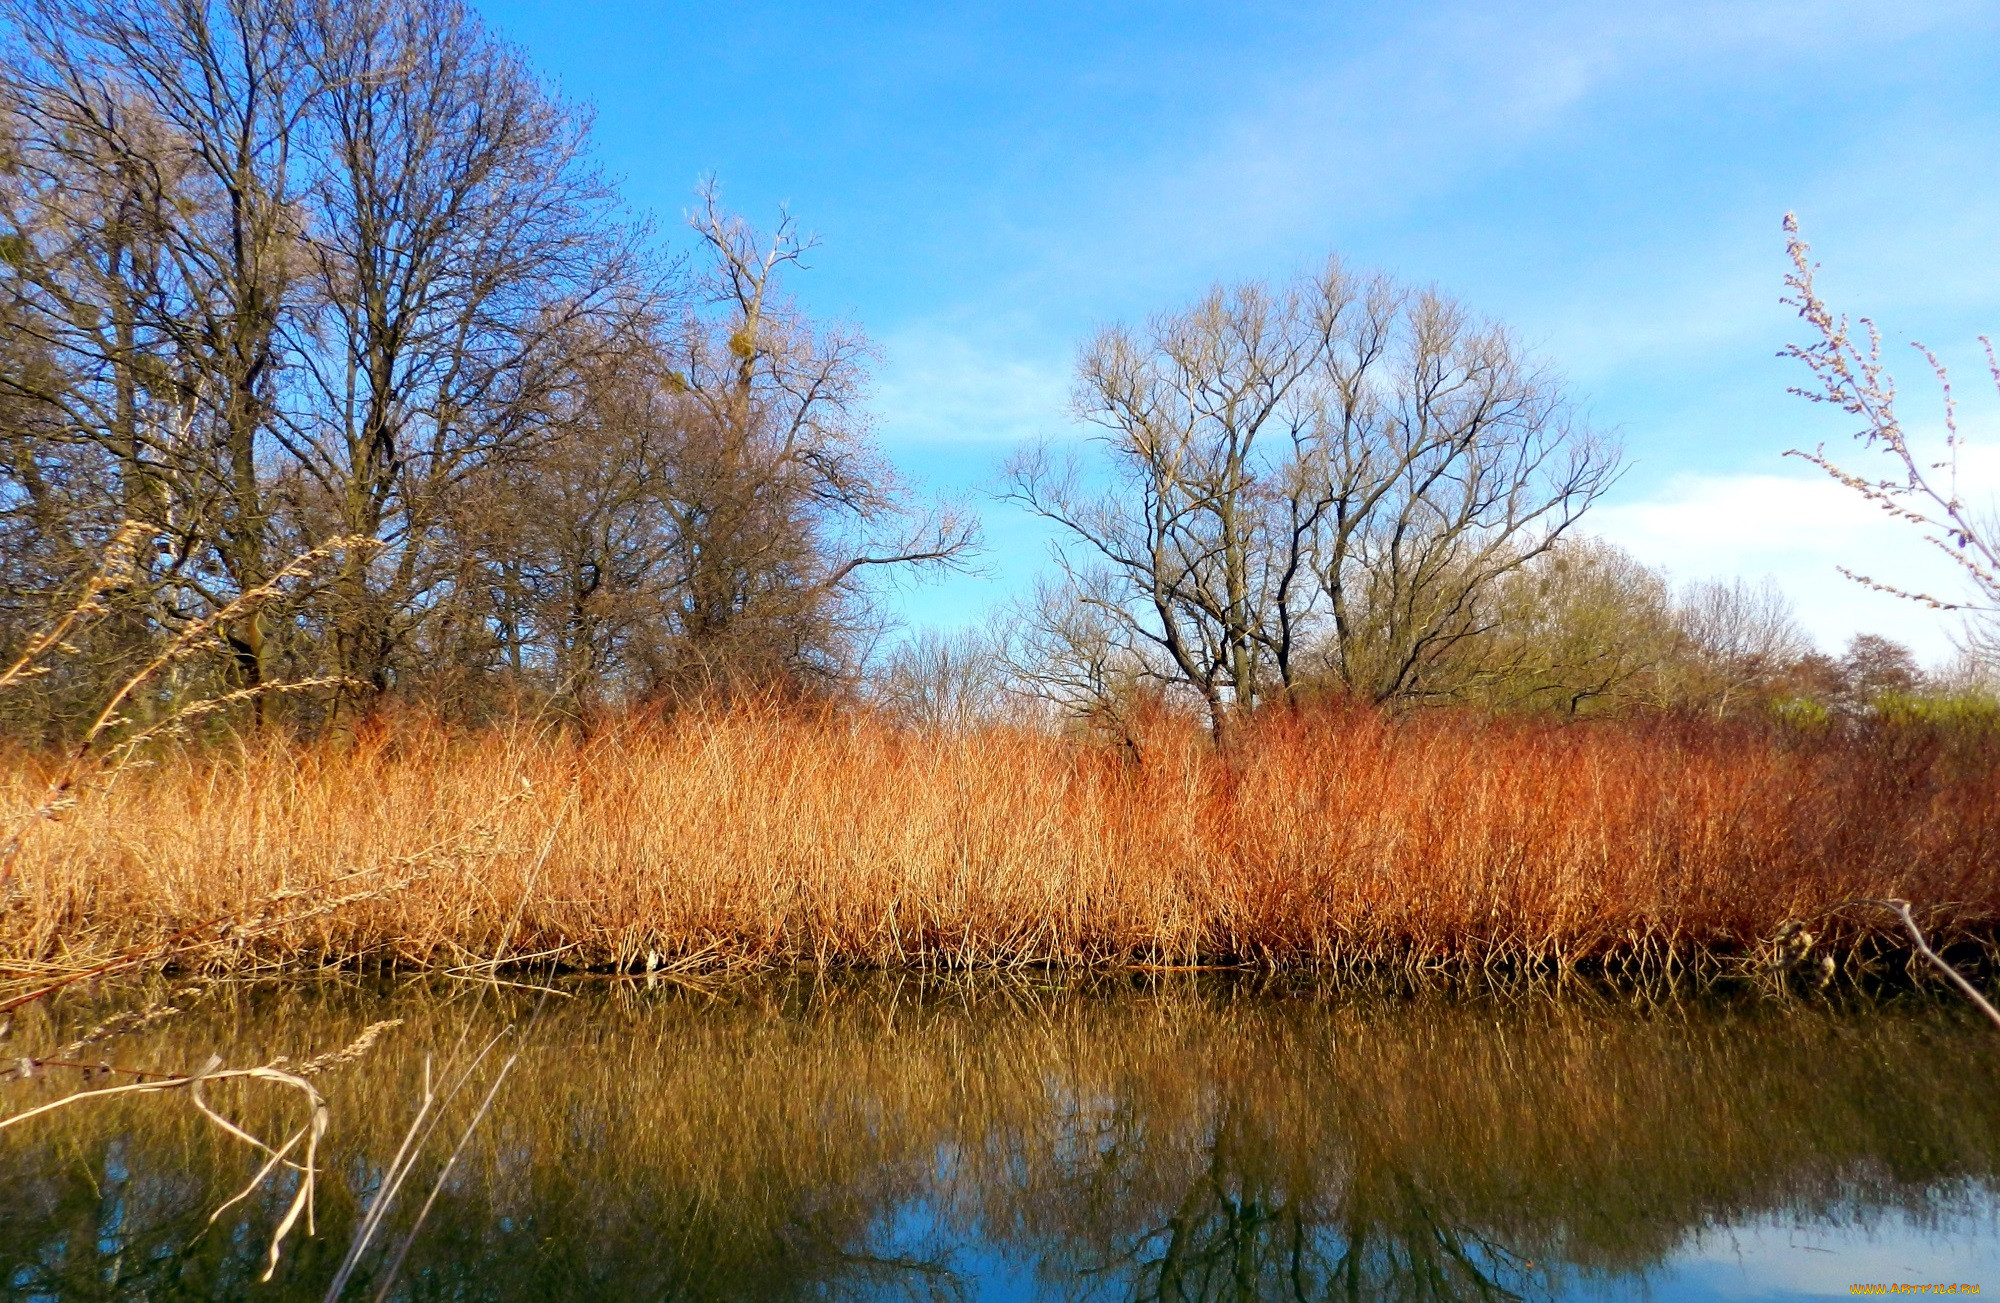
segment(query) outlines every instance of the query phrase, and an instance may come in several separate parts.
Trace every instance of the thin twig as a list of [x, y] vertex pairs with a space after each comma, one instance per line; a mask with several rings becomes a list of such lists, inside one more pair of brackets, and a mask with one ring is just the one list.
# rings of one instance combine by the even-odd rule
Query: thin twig
[[376, 1297], [376, 1303], [385, 1303], [405, 1258], [455, 1165], [474, 1132], [486, 1115], [502, 1084], [520, 1056], [516, 1053], [507, 1059], [438, 1175], [426, 1200], [388, 1265], [384, 1279]]
[[1920, 954], [1977, 1007], [1996, 1027], [2000, 1029], [2000, 1011], [1962, 974], [1939, 955], [1930, 945], [1913, 916], [1911, 904], [1906, 900], [1890, 898], [1861, 900], [1851, 903], [1877, 906], [1896, 913]]
[[510, 1026], [493, 1036], [464, 1069], [439, 1102], [437, 1093], [427, 1083], [422, 1103], [393, 1160], [384, 1174], [379, 1192], [359, 1227], [325, 1296], [326, 1303], [337, 1303], [351, 1276], [379, 1229], [382, 1222], [443, 1114], [495, 1046], [514, 1029]]

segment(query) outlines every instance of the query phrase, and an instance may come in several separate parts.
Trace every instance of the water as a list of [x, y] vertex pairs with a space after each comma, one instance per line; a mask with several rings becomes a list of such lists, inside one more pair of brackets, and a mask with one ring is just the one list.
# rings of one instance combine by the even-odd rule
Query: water
[[[344, 1296], [369, 1299], [500, 1065], [519, 1055], [416, 1235], [388, 1296], [403, 1299], [1778, 1299], [1847, 1296], [1852, 1283], [1968, 1283], [2000, 1290], [2000, 1036], [1938, 998], [1729, 994], [1667, 1001], [1590, 990], [1392, 994], [1183, 978], [1121, 982], [764, 981], [713, 988], [577, 981], [560, 996], [464, 981], [381, 988], [321, 982], [220, 990], [108, 1051], [123, 1066], [194, 1068], [216, 1052], [231, 1067], [336, 1050], [373, 1020], [403, 1018], [364, 1059], [321, 1077], [329, 1107], [314, 1235], [292, 1234], [271, 1285], [257, 1284], [268, 1240], [297, 1180], [273, 1183], [204, 1225], [257, 1168], [259, 1155], [199, 1115], [181, 1093], [97, 1101], [0, 1132], [0, 1296], [17, 1300], [322, 1298], [432, 1079], [511, 1026], [442, 1117]], [[211, 1104], [258, 1136], [281, 1136], [304, 1116], [292, 1091], [228, 1082], [208, 1089]], [[0, 1087], [7, 1112], [77, 1088], [72, 1072]], [[128, 991], [50, 1015], [74, 1028], [134, 998]], [[31, 1022], [3, 1053], [52, 1044], [61, 1028]]]

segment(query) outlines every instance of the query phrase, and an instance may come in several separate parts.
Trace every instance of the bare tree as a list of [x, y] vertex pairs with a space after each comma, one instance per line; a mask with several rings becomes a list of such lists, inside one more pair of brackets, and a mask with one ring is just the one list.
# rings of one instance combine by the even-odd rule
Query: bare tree
[[1056, 462], [1043, 447], [1024, 452], [1009, 465], [1010, 497], [1062, 527], [1080, 555], [1063, 548], [1057, 555], [1080, 600], [1118, 627], [1133, 656], [1200, 697], [1218, 742], [1226, 743], [1233, 716], [1254, 709], [1275, 651], [1281, 674], [1288, 671], [1304, 563], [1317, 516], [1296, 514], [1309, 497], [1311, 477], [1300, 465], [1312, 455], [1319, 414], [1310, 382], [1340, 335], [1356, 289], [1336, 262], [1319, 275], [1277, 290], [1256, 284], [1213, 290], [1187, 310], [1153, 318], [1143, 335], [1120, 326], [1103, 331], [1083, 352], [1074, 404], [1077, 415], [1101, 427], [1114, 485], [1098, 490], [1075, 460]]
[[578, 348], [558, 415], [558, 435], [496, 465], [455, 499], [449, 533], [461, 571], [451, 582], [455, 604], [467, 610], [457, 636], [484, 645], [439, 648], [438, 662], [459, 669], [495, 663], [517, 686], [539, 681], [560, 707], [574, 711], [626, 701], [659, 681], [668, 655], [680, 568], [676, 534], [666, 500], [677, 471], [673, 458], [681, 400], [670, 381], [666, 355], [642, 338], [612, 350], [598, 343]]
[[145, 555], [161, 598], [151, 616], [168, 633], [265, 581], [270, 560], [338, 536], [371, 541], [344, 556], [336, 582], [301, 609], [265, 603], [226, 630], [239, 683], [263, 682], [279, 654], [379, 694], [411, 660], [426, 621], [457, 610], [449, 585], [464, 572], [448, 529], [471, 482], [555, 434], [578, 347], [612, 347], [654, 293], [610, 190], [583, 161], [585, 126], [456, 0], [338, 5], [311, 0], [209, 0], [163, 6], [122, 0], [12, 0], [4, 88], [6, 147], [4, 279], [21, 328], [0, 396], [35, 407], [51, 431], [10, 461], [26, 499], [32, 474], [76, 465], [51, 454], [64, 444], [91, 447], [108, 485], [96, 516], [147, 520], [160, 542]]
[[972, 628], [945, 633], [929, 629], [897, 644], [874, 672], [874, 699], [895, 716], [928, 730], [962, 730], [1021, 718], [1018, 701], [1009, 691], [1009, 674], [1003, 638], [992, 628]]
[[869, 576], [961, 566], [972, 539], [969, 524], [948, 509], [917, 510], [872, 443], [864, 411], [867, 350], [858, 333], [816, 323], [783, 292], [781, 273], [795, 266], [806, 245], [787, 224], [768, 242], [723, 210], [709, 189], [694, 220], [709, 255], [705, 275], [668, 311], [658, 304], [619, 322], [617, 335], [564, 343], [563, 374], [546, 407], [549, 436], [477, 475], [458, 504], [451, 529], [463, 575], [452, 585], [482, 617], [457, 622], [468, 643], [443, 661], [476, 661], [479, 628], [495, 630], [495, 667], [517, 682], [539, 682], [568, 709], [735, 687], [843, 685], [856, 671], [873, 625], [866, 603]]
[[1811, 649], [1811, 643], [1794, 616], [1790, 602], [1770, 579], [1755, 585], [1738, 580], [1694, 583], [1678, 596], [1673, 611], [1679, 644], [1662, 699], [1669, 704], [1699, 705], [1723, 716], [1745, 702], [1767, 698]]
[[1496, 584], [1546, 551], [1608, 486], [1618, 469], [1617, 450], [1574, 421], [1560, 383], [1505, 334], [1433, 292], [1405, 292], [1382, 278], [1358, 280], [1333, 259], [1318, 273], [1275, 290], [1258, 284], [1213, 291], [1188, 310], [1154, 319], [1143, 336], [1119, 327], [1104, 332], [1083, 353], [1076, 403], [1079, 414], [1103, 427], [1111, 485], [1097, 488], [1081, 465], [1031, 449], [1010, 465], [1010, 497], [1064, 528], [1058, 563], [1076, 580], [1076, 595], [1122, 629], [1122, 642], [1150, 672], [1195, 692], [1225, 745], [1232, 717], [1323, 674], [1342, 690], [1378, 701], [1438, 694], [1435, 672], [1460, 644], [1491, 629]]
[[857, 626], [853, 603], [872, 575], [960, 568], [977, 542], [972, 520], [948, 504], [918, 508], [873, 443], [863, 407], [870, 349], [858, 330], [815, 323], [786, 293], [782, 281], [812, 247], [787, 215], [768, 239], [723, 209], [711, 183], [690, 222], [705, 246], [709, 268], [697, 287], [702, 301], [685, 314], [670, 344], [668, 382], [677, 395], [667, 455], [673, 470], [661, 483], [661, 503], [670, 518], [677, 565], [675, 616], [680, 637], [672, 674], [696, 684], [733, 676], [793, 678], [827, 672], [840, 662], [840, 646]]
[[1884, 706], [1896, 707], [1921, 694], [1941, 703], [1956, 697], [1991, 701], [1991, 690], [1982, 682], [1981, 665], [1974, 657], [1961, 658], [1960, 673], [1926, 674], [1910, 648], [1880, 634], [1854, 634], [1838, 658], [1814, 651], [1800, 658], [1791, 668], [1786, 686], [1794, 697], [1840, 715], [1860, 717], [1881, 713]]
[[[159, 529], [175, 591], [162, 613], [177, 626], [268, 582], [274, 557], [262, 441], [279, 395], [283, 318], [297, 294], [304, 180], [294, 162], [300, 119], [310, 96], [296, 25], [284, 0], [137, 6], [101, 0], [11, 0], [4, 13], [13, 39], [4, 74], [8, 126], [21, 167], [10, 197], [10, 278], [28, 330], [67, 360], [74, 382], [26, 392], [60, 409], [75, 436], [101, 445], [119, 469], [124, 509]], [[239, 682], [252, 688], [269, 677], [268, 610], [259, 606], [226, 631]]]
[[[811, 320], [781, 285], [809, 247], [788, 219], [766, 240], [705, 193], [693, 224], [707, 263], [699, 279], [660, 255], [586, 159], [586, 119], [559, 100], [457, 0], [185, 0], [0, 0], [0, 523], [1, 643], [59, 607], [73, 568], [129, 519], [151, 530], [116, 618], [93, 625], [92, 638], [126, 637], [133, 656], [224, 609], [224, 657], [207, 663], [232, 688], [315, 674], [338, 680], [355, 708], [400, 684], [529, 685], [584, 703], [733, 679], [822, 678], [849, 673], [875, 619], [868, 600], [885, 579], [964, 565], [974, 529], [960, 510], [917, 505], [874, 446], [864, 404], [870, 350], [858, 331]], [[234, 598], [267, 586], [273, 558], [311, 551], [328, 538], [351, 539], [331, 579], [243, 607]], [[255, 691], [228, 698], [262, 714], [274, 697]], [[22, 698], [54, 703], [55, 679]]]
[[550, 98], [514, 52], [499, 43], [456, 0], [362, 0], [308, 10], [309, 57], [320, 88], [310, 112], [326, 158], [312, 193], [316, 311], [300, 324], [299, 356], [312, 381], [306, 405], [276, 430], [309, 503], [320, 506], [344, 534], [378, 539], [383, 546], [346, 558], [331, 623], [340, 675], [384, 689], [436, 585], [452, 573], [434, 557], [450, 499], [469, 479], [551, 433], [550, 398], [583, 348], [616, 344], [618, 314], [628, 314], [638, 268], [606, 184], [583, 163], [584, 123]]
[[1325, 361], [1322, 406], [1305, 485], [1318, 526], [1309, 555], [1332, 628], [1323, 653], [1331, 673], [1348, 692], [1378, 701], [1449, 693], [1453, 684], [1432, 671], [1449, 666], [1454, 648], [1491, 630], [1500, 616], [1492, 601], [1500, 580], [1547, 552], [1610, 485], [1620, 465], [1617, 448], [1576, 422], [1560, 381], [1500, 327], [1474, 320], [1464, 308], [1432, 291], [1397, 293], [1383, 286], [1372, 297], [1364, 329], [1341, 339]]
[[1112, 572], [1101, 568], [1039, 577], [1030, 595], [1004, 609], [992, 628], [1006, 692], [1025, 706], [1020, 717], [1074, 728], [1117, 745], [1133, 760], [1143, 759], [1142, 737], [1151, 721], [1201, 708], [1205, 703], [1182, 682], [1146, 659], [1145, 644], [1133, 641], [1127, 612], [1115, 596], [1121, 582]]

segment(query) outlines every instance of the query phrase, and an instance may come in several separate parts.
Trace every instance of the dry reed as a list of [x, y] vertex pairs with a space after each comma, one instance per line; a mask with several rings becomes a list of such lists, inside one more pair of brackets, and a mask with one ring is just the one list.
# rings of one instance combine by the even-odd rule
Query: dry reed
[[[236, 919], [260, 899], [319, 903], [246, 927], [224, 928], [176, 956], [181, 967], [217, 971], [367, 962], [484, 972], [501, 964], [662, 970], [781, 964], [971, 968], [1013, 965], [1672, 965], [1721, 956], [1788, 962], [1894, 944], [1895, 920], [1828, 911], [1856, 897], [1915, 899], [1941, 944], [1988, 936], [2000, 910], [2000, 744], [1890, 727], [1814, 736], [1656, 718], [1571, 726], [1440, 712], [1394, 718], [1364, 710], [1275, 715], [1250, 730], [1233, 762], [1220, 761], [1195, 730], [1163, 721], [1145, 736], [1142, 757], [1028, 731], [915, 732], [869, 717], [739, 708], [602, 728], [586, 736], [516, 724], [470, 732], [405, 720], [341, 746], [254, 741], [230, 751], [183, 749], [117, 780], [27, 842], [0, 932], [0, 962], [20, 980], [147, 952], [209, 919]], [[32, 755], [0, 760], [0, 799], [27, 806], [47, 778]]]

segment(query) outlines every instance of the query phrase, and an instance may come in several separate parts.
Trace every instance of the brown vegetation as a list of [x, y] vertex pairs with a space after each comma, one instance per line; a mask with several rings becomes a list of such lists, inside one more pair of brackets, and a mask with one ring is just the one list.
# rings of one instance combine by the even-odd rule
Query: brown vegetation
[[[1664, 965], [1724, 956], [1797, 961], [1893, 934], [1894, 918], [1826, 913], [1847, 899], [1905, 897], [1933, 907], [1924, 921], [1945, 942], [1983, 935], [2000, 911], [2000, 741], [1915, 725], [1791, 731], [1663, 717], [1566, 725], [1438, 711], [1397, 718], [1370, 709], [1260, 715], [1233, 760], [1221, 759], [1190, 721], [1156, 720], [1133, 753], [1028, 730], [912, 731], [872, 717], [737, 707], [578, 734], [520, 725], [466, 732], [404, 720], [341, 746], [251, 741], [232, 751], [187, 751], [116, 775], [110, 787], [27, 840], [0, 933], [0, 952], [20, 983], [142, 952], [200, 970], [375, 962], [440, 967], [539, 962], [604, 969], [790, 964], [976, 967], [1016, 964]], [[32, 755], [6, 762], [6, 795], [24, 806], [45, 779]]]

